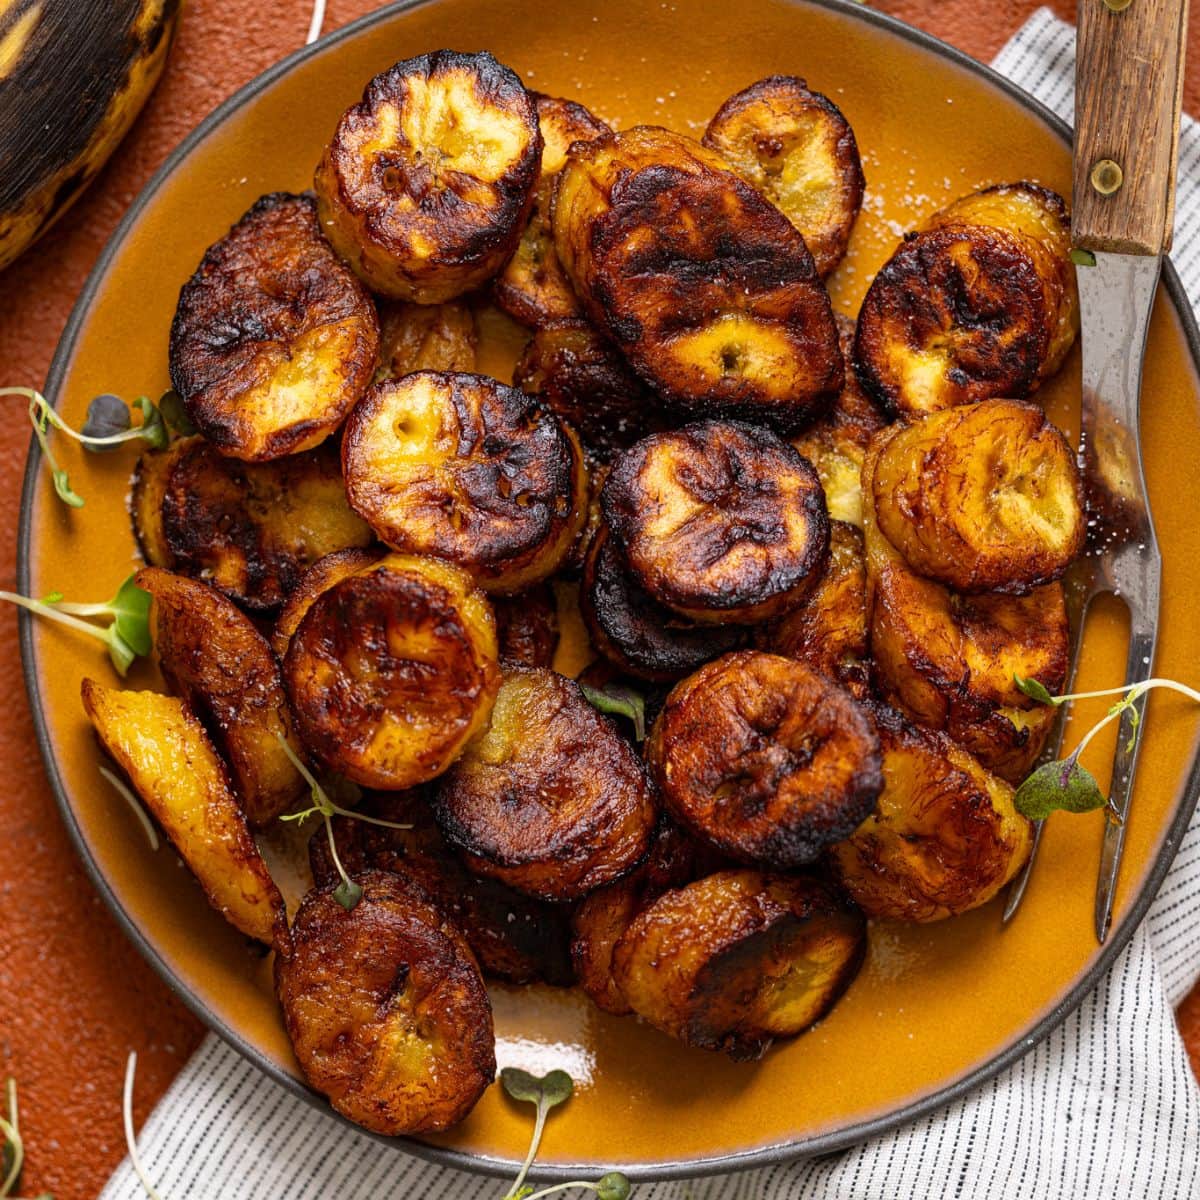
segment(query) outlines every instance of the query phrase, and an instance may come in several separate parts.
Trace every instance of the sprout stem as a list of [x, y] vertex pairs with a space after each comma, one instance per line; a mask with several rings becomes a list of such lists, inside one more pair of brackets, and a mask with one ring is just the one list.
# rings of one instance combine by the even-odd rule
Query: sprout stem
[[[42, 601], [6, 591], [0, 590], [0, 600], [5, 600], [39, 615], [93, 637], [107, 644], [109, 640], [109, 633], [107, 629], [91, 624], [74, 616], [54, 605], [47, 604]], [[99, 606], [100, 611], [109, 611], [108, 605]]]
[[124, 798], [142, 826], [152, 851], [157, 851], [160, 845], [158, 836], [149, 817], [138, 799], [122, 780], [104, 766], [98, 768], [101, 776]]
[[538, 1103], [535, 1124], [528, 1152], [517, 1176], [503, 1200], [512, 1200], [519, 1191], [527, 1175], [539, 1147], [548, 1111], [547, 1105], [543, 1101]]
[[319, 38], [325, 18], [326, 0], [314, 0], [310, 24], [306, 39], [306, 44], [311, 44]]
[[149, 1179], [139, 1159], [133, 1122], [132, 1099], [137, 1057], [136, 1052], [131, 1052], [128, 1059], [124, 1085], [123, 1102], [124, 1127], [129, 1158], [137, 1177], [150, 1200], [163, 1200]]
[[0, 1198], [8, 1196], [20, 1176], [24, 1159], [24, 1149], [19, 1130], [19, 1116], [16, 1083], [11, 1076], [6, 1082], [8, 1119], [0, 1118], [0, 1130], [11, 1149], [11, 1163], [10, 1168], [0, 1188]]
[[[116, 434], [99, 437], [87, 435], [74, 429], [66, 423], [40, 392], [33, 389], [14, 387], [0, 388], [0, 396], [15, 395], [29, 399], [31, 418], [39, 422], [47, 422], [62, 433], [86, 446], [99, 447], [113, 446], [145, 437], [143, 426], [135, 426]], [[43, 451], [49, 455], [43, 443]]]
[[1176, 681], [1164, 678], [1153, 678], [1138, 684], [1087, 692], [1068, 694], [1054, 698], [1056, 705], [1077, 700], [1100, 698], [1127, 694], [1131, 701], [1154, 688], [1161, 687], [1178, 692], [1200, 703], [1200, 692]]

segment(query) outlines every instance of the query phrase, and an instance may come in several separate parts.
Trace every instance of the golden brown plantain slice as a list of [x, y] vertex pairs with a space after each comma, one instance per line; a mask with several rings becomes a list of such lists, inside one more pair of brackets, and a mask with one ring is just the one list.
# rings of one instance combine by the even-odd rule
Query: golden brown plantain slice
[[421, 370], [456, 371], [475, 371], [478, 337], [473, 313], [465, 304], [454, 301], [436, 305], [419, 305], [393, 301], [380, 303], [380, 365], [375, 377], [375, 382], [400, 377]]
[[634, 919], [614, 950], [614, 979], [634, 1011], [655, 1027], [693, 1047], [725, 1052], [736, 1061], [761, 1058], [775, 1038], [797, 1035], [828, 1013], [856, 976], [866, 949], [866, 922], [813, 878], [764, 874], [750, 870], [728, 870], [665, 893]]
[[310, 892], [295, 915], [292, 952], [275, 960], [275, 983], [289, 1037], [306, 1080], [327, 1096], [336, 1110], [367, 1129], [387, 1135], [442, 1131], [462, 1120], [493, 1081], [496, 1069], [492, 1011], [479, 970], [464, 936], [440, 913], [416, 882], [390, 873], [368, 870], [355, 877], [363, 896], [350, 911], [341, 906], [331, 889]]
[[343, 440], [343, 465], [349, 502], [387, 544], [397, 550], [438, 555], [465, 567], [488, 591], [515, 593], [554, 574], [566, 557], [585, 519], [586, 470], [581, 449], [572, 431], [518, 390], [481, 375], [424, 371], [375, 386], [351, 415]]
[[818, 582], [828, 551], [829, 525], [821, 486], [812, 466], [771, 431], [738, 422], [703, 421], [643, 439], [614, 462], [600, 497], [604, 518], [634, 577], [655, 600], [693, 621], [748, 624], [778, 615], [799, 605]]
[[279, 607], [311, 563], [338, 549], [369, 546], [375, 541], [368, 525], [348, 507], [336, 452], [332, 447], [263, 464], [246, 464], [222, 456], [201, 437], [176, 440], [166, 451], [148, 451], [141, 456], [134, 474], [132, 509], [135, 535], [147, 562], [212, 584], [246, 609], [261, 611]]
[[1012, 783], [1024, 778], [1041, 749], [1055, 719], [1055, 710], [1026, 697], [1015, 685], [1014, 675], [1036, 679], [1052, 693], [1060, 692], [1066, 677], [1070, 636], [1062, 584], [1046, 584], [1021, 597], [1001, 594], [961, 595], [914, 573], [877, 528], [873, 505], [875, 460], [880, 444], [873, 444], [864, 463], [864, 535], [868, 575], [868, 630], [877, 686], [883, 698], [929, 728], [942, 730], [977, 757], [984, 766]]
[[815, 590], [798, 609], [755, 629], [755, 644], [759, 649], [798, 660], [838, 683], [860, 701], [870, 692], [866, 610], [867, 578], [862, 535], [854, 526], [838, 521], [832, 521], [829, 562]]
[[1031, 824], [1013, 808], [1013, 788], [981, 766], [978, 761], [943, 734], [914, 726], [894, 711], [876, 703], [868, 709], [882, 748], [884, 786], [873, 813], [845, 840], [829, 848], [826, 855], [840, 881], [867, 917], [922, 922], [941, 920], [984, 904], [1012, 879], [1028, 857], [1032, 845]]
[[838, 107], [824, 95], [810, 90], [803, 78], [775, 75], [760, 80], [727, 99], [708, 124], [702, 143], [720, 153], [736, 171], [785, 214], [803, 236], [821, 277], [826, 277], [843, 258], [862, 200], [865, 179], [853, 130]]
[[279, 613], [271, 632], [271, 645], [280, 662], [285, 657], [292, 637], [314, 600], [323, 592], [341, 580], [378, 561], [385, 554], [382, 549], [348, 548], [327, 555], [317, 561], [303, 573]]
[[616, 668], [640, 679], [666, 681], [682, 678], [706, 662], [745, 643], [748, 632], [740, 626], [695, 624], [659, 604], [642, 588], [625, 563], [616, 544], [602, 524], [591, 543], [585, 563], [579, 603], [593, 646]]
[[845, 837], [869, 814], [882, 785], [878, 742], [865, 716], [847, 692], [798, 661], [745, 649], [709, 663], [673, 689], [648, 738], [644, 753], [670, 814], [693, 834], [741, 861], [788, 870], [813, 862], [824, 845]]
[[303, 743], [325, 766], [364, 786], [396, 790], [424, 782], [444, 771], [478, 730], [485, 726], [499, 682], [495, 621], [488, 603], [463, 570], [439, 559], [391, 554], [332, 585], [314, 599], [293, 635], [283, 664], [284, 682]]
[[209, 248], [195, 274], [183, 287], [171, 329], [169, 352], [171, 379], [196, 427], [223, 454], [250, 461], [270, 460], [312, 448], [334, 431], [370, 384], [378, 359], [379, 331], [375, 307], [354, 274], [339, 261], [321, 234], [312, 197], [275, 193], [261, 198], [226, 236]]
[[526, 346], [514, 371], [513, 384], [537, 399], [576, 430], [594, 459], [605, 462], [646, 434], [666, 427], [661, 403], [631, 371], [618, 351], [586, 321], [556, 323], [538, 329]]
[[82, 682], [82, 703], [104, 749], [117, 763], [200, 884], [211, 905], [243, 934], [270, 945], [287, 938], [287, 926], [283, 900], [265, 865], [230, 786], [227, 770], [193, 711], [179, 698], [148, 692], [112, 689], [86, 678]]
[[226, 757], [242, 811], [253, 828], [264, 828], [289, 807], [307, 788], [279, 739], [297, 747], [278, 662], [270, 646], [248, 618], [232, 602], [209, 585], [153, 566], [139, 571], [134, 582], [154, 597], [155, 646], [164, 678], [205, 723]]
[[513, 252], [532, 201], [542, 149], [535, 104], [516, 75], [488, 53], [467, 54], [442, 49], [397, 63], [367, 84], [362, 100], [344, 113], [316, 171], [314, 183], [322, 225], [334, 247], [373, 291], [393, 299], [433, 305], [463, 294], [494, 276]]
[[[845, 383], [831, 409], [790, 440], [793, 447], [811, 462], [822, 483], [830, 518], [862, 527], [861, 468], [866, 449], [872, 437], [886, 422], [878, 407], [865, 395], [854, 372], [848, 369]], [[837, 320], [841, 347], [847, 362], [852, 360], [856, 323], [840, 315]]]
[[735, 173], [719, 155], [678, 134], [646, 125], [573, 146], [558, 180], [554, 211], [555, 249], [590, 319], [617, 344], [637, 373], [662, 397], [693, 416], [737, 416], [790, 429], [823, 409], [842, 384], [844, 373], [830, 302], [801, 235], [777, 209]]
[[1082, 490], [1073, 450], [1036, 404], [996, 399], [933, 413], [881, 435], [873, 473], [873, 509], [878, 528], [915, 571], [962, 592], [1005, 592], [1019, 594], [1061, 577], [1083, 547], [1085, 528]]
[[492, 601], [497, 623], [500, 662], [506, 666], [551, 667], [559, 639], [559, 627], [556, 597], [548, 584], [542, 584], [512, 597], [497, 597]]
[[654, 793], [641, 762], [610, 721], [590, 706], [574, 682], [549, 670], [518, 670], [506, 672], [487, 727], [435, 787], [434, 813], [445, 838], [462, 854], [469, 870], [546, 900], [574, 900], [627, 873], [646, 853], [658, 814]]
[[555, 178], [565, 164], [568, 149], [575, 141], [588, 141], [611, 131], [609, 126], [577, 102], [534, 93], [543, 146], [540, 173], [534, 193], [532, 207], [515, 252], [493, 284], [493, 296], [498, 306], [515, 320], [532, 328], [580, 316], [579, 303], [555, 253], [552, 222], [552, 203]]

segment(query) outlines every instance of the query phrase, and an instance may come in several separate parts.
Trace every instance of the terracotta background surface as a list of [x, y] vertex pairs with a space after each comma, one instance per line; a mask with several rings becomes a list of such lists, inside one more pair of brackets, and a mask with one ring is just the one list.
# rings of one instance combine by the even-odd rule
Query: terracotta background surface
[[[8, 784], [0, 793], [3, 862], [0, 878], [0, 1075], [15, 1075], [21, 1084], [22, 1122], [28, 1153], [23, 1195], [49, 1191], [59, 1200], [91, 1200], [124, 1153], [120, 1121], [121, 1078], [129, 1049], [140, 1052], [136, 1115], [139, 1123], [202, 1036], [202, 1028], [166, 990], [125, 939], [96, 896], [62, 829], [39, 760], [21, 679], [15, 620], [9, 609], [0, 614], [0, 756]], [[142, 185], [185, 134], [220, 101], [303, 41], [310, 14], [309, 0], [189, 0], [166, 76], [125, 142], [84, 199], [28, 254], [0, 276], [0, 384], [40, 386], [74, 298], [109, 234]], [[983, 60], [989, 60], [1036, 7], [1036, 0], [992, 0], [982, 21], [978, 0], [882, 0], [874, 6], [916, 24]], [[0, 530], [0, 588], [14, 586], [17, 511], [28, 436], [16, 403], [0, 430], [0, 505], [12, 516]], [[1200, 12], [1193, 10], [1185, 107], [1200, 114]], [[1200, 1069], [1200, 987], [1178, 1011], [1195, 1065]], [[329, 31], [377, 6], [367, 0], [330, 0], [325, 27]], [[1070, 0], [1055, 0], [1053, 7], [1066, 18], [1074, 12]]]

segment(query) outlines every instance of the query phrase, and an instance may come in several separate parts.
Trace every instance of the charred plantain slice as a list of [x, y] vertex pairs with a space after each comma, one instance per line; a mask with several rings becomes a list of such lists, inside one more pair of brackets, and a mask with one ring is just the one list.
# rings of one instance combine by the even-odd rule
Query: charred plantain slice
[[348, 548], [327, 555], [317, 561], [304, 572], [279, 613], [271, 632], [271, 646], [280, 661], [285, 657], [292, 637], [314, 600], [322, 593], [341, 580], [377, 562], [385, 554], [381, 549]]
[[882, 785], [878, 742], [868, 722], [849, 694], [799, 661], [745, 649], [712, 661], [673, 689], [647, 740], [646, 757], [670, 815], [699, 837], [741, 861], [787, 870], [813, 862], [824, 845], [846, 837], [869, 813]]
[[253, 623], [232, 602], [209, 585], [153, 566], [139, 570], [135, 582], [154, 597], [155, 645], [164, 679], [204, 720], [228, 762], [241, 808], [252, 827], [263, 829], [305, 792], [305, 784], [280, 741], [280, 737], [297, 746], [277, 659]]
[[1063, 436], [1035, 404], [997, 399], [934, 413], [882, 435], [873, 473], [873, 507], [878, 528], [915, 571], [962, 592], [1023, 592], [1061, 577], [1084, 545], [1085, 529], [1082, 490], [1074, 454]]
[[690, 622], [656, 602], [634, 578], [606, 527], [601, 526], [591, 543], [585, 563], [579, 603], [593, 645], [616, 668], [638, 678], [653, 681], [666, 681], [680, 679], [706, 662], [745, 643], [747, 630], [734, 625], [701, 625]]
[[600, 497], [604, 517], [635, 578], [655, 600], [683, 616], [699, 622], [746, 624], [774, 617], [800, 604], [818, 582], [828, 551], [829, 526], [823, 493], [814, 469], [795, 450], [770, 431], [736, 422], [704, 421], [645, 438], [614, 462]]
[[517, 76], [488, 53], [468, 54], [442, 50], [397, 63], [370, 81], [361, 100], [343, 115], [316, 171], [314, 182], [322, 224], [331, 243], [373, 292], [395, 299], [433, 305], [463, 294], [494, 276], [514, 250], [532, 200], [542, 149], [535, 104]]
[[1063, 198], [1054, 191], [1028, 181], [992, 186], [959, 199], [933, 216], [928, 223], [931, 228], [947, 225], [980, 225], [1003, 229], [1021, 238], [1037, 267], [1046, 307], [1051, 322], [1049, 344], [1038, 371], [1038, 380], [1047, 378], [1059, 369], [1074, 341], [1079, 328], [1078, 297], [1075, 272], [1069, 256], [1071, 248], [1070, 218]]
[[375, 378], [376, 382], [401, 377], [420, 370], [456, 371], [474, 371], [476, 366], [478, 335], [473, 313], [465, 304], [455, 301], [434, 305], [419, 305], [393, 301], [380, 303], [380, 365]]
[[163, 452], [149, 451], [141, 456], [134, 474], [132, 507], [135, 535], [148, 563], [208, 582], [246, 608], [258, 611], [277, 609], [311, 563], [337, 549], [370, 546], [374, 540], [370, 527], [349, 508], [336, 453], [331, 446], [269, 463], [247, 464], [223, 457], [201, 437], [179, 439]]
[[576, 683], [549, 670], [508, 670], [500, 687], [487, 729], [473, 742], [435, 788], [434, 813], [446, 840], [462, 854], [469, 870], [545, 900], [575, 900], [627, 873], [647, 852], [657, 815], [654, 793], [640, 760], [611, 723], [585, 700]]
[[354, 877], [363, 890], [360, 901], [348, 911], [329, 889], [313, 891], [304, 899], [294, 919], [292, 952], [275, 959], [275, 983], [289, 1037], [306, 1080], [327, 1096], [335, 1109], [363, 1127], [387, 1135], [442, 1131], [463, 1119], [496, 1076], [492, 1011], [477, 964], [463, 936], [412, 879], [370, 869]]
[[828, 858], [843, 886], [869, 918], [926, 922], [952, 917], [989, 901], [1014, 877], [1031, 853], [1031, 824], [1013, 808], [1013, 787], [986, 771], [974, 758], [942, 734], [917, 728], [886, 706], [875, 705], [869, 710], [882, 747], [884, 786], [873, 812], [847, 839], [829, 848]]
[[[496, 881], [471, 876], [444, 841], [433, 818], [426, 789], [367, 794], [356, 810], [366, 815], [410, 826], [402, 830], [339, 817], [333, 820], [339, 860], [351, 874], [372, 867], [414, 879], [465, 935], [485, 975], [519, 985], [541, 980], [555, 986], [569, 986], [574, 979], [569, 950], [570, 929], [565, 908], [532, 899]], [[318, 829], [309, 841], [309, 858], [316, 887], [335, 886], [341, 879], [332, 861], [326, 830]]]
[[82, 703], [103, 747], [118, 764], [200, 884], [213, 908], [242, 933], [269, 945], [281, 945], [288, 932], [283, 900], [267, 869], [230, 786], [227, 771], [199, 721], [185, 701], [156, 693], [111, 689], [85, 677], [82, 684]]
[[586, 321], [556, 323], [538, 329], [526, 346], [514, 371], [513, 384], [537, 399], [578, 431], [592, 458], [604, 463], [646, 434], [665, 427], [662, 405], [631, 371], [617, 350]]
[[493, 296], [498, 306], [516, 321], [533, 328], [580, 316], [579, 303], [559, 261], [555, 250], [551, 215], [555, 178], [565, 164], [568, 149], [575, 141], [588, 141], [611, 131], [609, 126], [577, 102], [534, 93], [543, 146], [540, 172], [530, 213], [513, 256], [493, 283]]
[[864, 535], [868, 574], [868, 629], [877, 685], [883, 698], [931, 729], [942, 730], [977, 757], [985, 767], [1012, 783], [1025, 777], [1054, 722], [1054, 708], [1037, 704], [1015, 686], [1014, 675], [1037, 679], [1052, 693], [1060, 691], [1067, 675], [1069, 636], [1064, 593], [1060, 583], [1044, 584], [1023, 597], [998, 594], [963, 595], [916, 574], [877, 528], [873, 506], [875, 462], [881, 443], [874, 443], [864, 463]]
[[314, 598], [291, 639], [283, 667], [285, 684], [303, 744], [327, 767], [364, 786], [396, 790], [427, 781], [445, 770], [472, 736], [485, 725], [499, 682], [495, 622], [486, 600], [463, 570], [438, 559], [392, 554], [334, 584]]
[[653, 127], [640, 127], [573, 146], [558, 180], [554, 211], [555, 246], [560, 259], [590, 319], [617, 344], [637, 373], [663, 398], [693, 416], [740, 416], [790, 430], [824, 408], [843, 383], [843, 363], [829, 300], [803, 239], [783, 214], [730, 169], [722, 157], [683, 136]]
[[800, 661], [846, 688], [858, 700], [866, 698], [870, 689], [866, 609], [867, 577], [862, 535], [857, 528], [837, 520], [831, 523], [830, 558], [817, 587], [801, 606], [777, 620], [755, 628], [755, 645], [760, 649]]
[[[847, 371], [845, 383], [831, 409], [790, 440], [793, 447], [812, 463], [822, 483], [830, 518], [862, 527], [861, 468], [866, 449], [872, 437], [886, 422], [878, 407], [863, 391], [853, 370]], [[837, 322], [841, 347], [847, 362], [852, 360], [856, 323], [839, 315]]]
[[690, 1046], [724, 1052], [737, 1061], [761, 1058], [775, 1038], [795, 1036], [828, 1013], [856, 976], [866, 949], [866, 922], [812, 877], [770, 875], [751, 870], [728, 870], [665, 893], [635, 918], [614, 951], [614, 978], [633, 1010], [655, 1027]]
[[542, 584], [512, 597], [497, 597], [492, 601], [497, 623], [500, 662], [506, 666], [529, 667], [551, 667], [559, 639], [559, 627], [556, 597], [548, 584]]
[[785, 214], [803, 236], [823, 279], [843, 258], [862, 200], [864, 180], [857, 144], [852, 129], [839, 108], [824, 95], [810, 90], [802, 78], [777, 75], [762, 79], [727, 99], [708, 124], [702, 143], [720, 153], [736, 171]]
[[423, 371], [373, 387], [351, 416], [343, 438], [343, 466], [349, 503], [390, 547], [407, 552], [435, 554], [465, 567], [489, 592], [514, 593], [551, 576], [565, 559], [585, 519], [586, 472], [581, 449], [572, 431], [518, 390], [481, 375]]
[[275, 193], [261, 198], [226, 236], [209, 248], [195, 274], [183, 287], [169, 337], [170, 377], [196, 427], [223, 454], [250, 461], [270, 460], [312, 448], [334, 432], [371, 382], [378, 356], [379, 332], [375, 307], [356, 277], [340, 262], [322, 236], [312, 197]]

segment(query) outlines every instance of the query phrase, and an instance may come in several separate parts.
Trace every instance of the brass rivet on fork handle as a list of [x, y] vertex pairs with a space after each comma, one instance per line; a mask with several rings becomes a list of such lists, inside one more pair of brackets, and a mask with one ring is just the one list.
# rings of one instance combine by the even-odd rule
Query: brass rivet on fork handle
[[1115, 194], [1122, 185], [1124, 176], [1121, 166], [1112, 159], [1106, 158], [1097, 161], [1093, 166], [1090, 173], [1090, 182], [1095, 191], [1103, 196], [1109, 196]]

